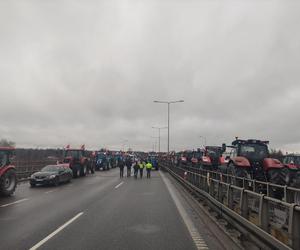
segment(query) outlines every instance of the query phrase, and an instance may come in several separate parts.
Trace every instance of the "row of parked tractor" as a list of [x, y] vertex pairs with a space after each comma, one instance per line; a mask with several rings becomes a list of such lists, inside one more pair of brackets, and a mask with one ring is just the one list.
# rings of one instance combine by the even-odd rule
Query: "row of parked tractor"
[[[64, 149], [62, 158], [55, 163], [57, 164], [48, 165], [37, 172], [32, 174], [29, 178], [30, 185], [33, 187], [44, 184], [50, 184], [57, 185], [63, 182], [67, 182], [74, 178], [84, 177], [88, 174], [94, 174], [96, 170], [101, 170], [106, 171], [117, 166], [117, 162], [120, 157], [120, 153], [113, 153], [106, 150], [102, 150], [91, 152], [87, 151], [84, 146], [78, 149], [71, 148], [69, 145]], [[0, 147], [0, 195], [7, 196], [13, 194], [16, 188], [18, 180], [17, 179], [17, 170], [13, 163], [14, 151], [16, 150], [12, 147]]]
[[230, 145], [222, 144], [222, 146], [205, 146], [204, 148], [193, 151], [184, 151], [174, 154], [172, 158], [174, 164], [181, 167], [189, 166], [206, 170], [215, 171], [233, 176], [238, 177], [273, 183], [280, 185], [285, 185], [297, 188], [300, 188], [300, 155], [294, 154], [288, 154], [284, 156], [282, 161], [271, 157], [268, 147], [269, 142], [260, 140], [253, 139], [243, 140], [236, 138]]

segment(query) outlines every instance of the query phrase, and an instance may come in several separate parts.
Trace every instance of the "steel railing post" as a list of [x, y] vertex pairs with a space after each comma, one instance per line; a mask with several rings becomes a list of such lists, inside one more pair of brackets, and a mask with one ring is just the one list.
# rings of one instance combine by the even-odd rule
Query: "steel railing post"
[[261, 195], [260, 198], [259, 216], [259, 225], [264, 231], [268, 232], [269, 224], [269, 212], [268, 214], [269, 206], [268, 202], [265, 198], [264, 199], [265, 195]]
[[289, 222], [289, 231], [290, 243], [294, 250], [295, 249], [300, 249], [300, 211], [299, 206], [294, 205], [290, 207]]
[[240, 207], [241, 212], [241, 216], [248, 219], [248, 194], [245, 190], [244, 188], [241, 192]]

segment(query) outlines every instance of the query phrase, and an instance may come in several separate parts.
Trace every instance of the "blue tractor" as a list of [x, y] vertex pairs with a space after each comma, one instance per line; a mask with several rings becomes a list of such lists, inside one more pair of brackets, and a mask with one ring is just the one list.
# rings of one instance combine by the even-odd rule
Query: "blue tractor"
[[158, 157], [157, 155], [151, 155], [153, 154], [149, 155], [149, 160], [152, 165], [152, 169], [157, 170], [159, 170]]
[[95, 169], [99, 171], [101, 168], [104, 172], [105, 171], [110, 169], [110, 165], [109, 156], [105, 153], [107, 152], [98, 152], [96, 153], [95, 164]]

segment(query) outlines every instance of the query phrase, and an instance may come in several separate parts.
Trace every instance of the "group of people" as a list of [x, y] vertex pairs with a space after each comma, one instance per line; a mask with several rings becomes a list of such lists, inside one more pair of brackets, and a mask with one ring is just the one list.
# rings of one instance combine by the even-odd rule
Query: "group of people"
[[151, 175], [152, 165], [150, 161], [142, 160], [137, 160], [139, 159], [132, 160], [131, 157], [128, 156], [128, 157], [118, 159], [118, 164], [117, 164], [120, 170], [120, 178], [123, 178], [124, 176], [124, 169], [126, 166], [127, 170], [127, 177], [130, 177], [132, 168], [133, 168], [134, 172], [134, 178], [138, 179], [137, 178], [139, 172], [140, 178], [143, 178], [143, 173], [145, 168], [147, 173], [147, 178], [151, 178]]

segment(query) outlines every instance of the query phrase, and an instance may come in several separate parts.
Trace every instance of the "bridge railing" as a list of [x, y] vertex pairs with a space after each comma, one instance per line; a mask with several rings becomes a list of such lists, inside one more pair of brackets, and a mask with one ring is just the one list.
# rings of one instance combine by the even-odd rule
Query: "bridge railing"
[[40, 170], [47, 165], [56, 164], [56, 160], [48, 159], [44, 159], [46, 160], [34, 161], [14, 161], [13, 164], [15, 165], [17, 173], [18, 180], [20, 181], [28, 179], [33, 173], [38, 171]]
[[273, 198], [261, 193], [256, 192], [224, 181], [216, 178], [212, 175], [207, 175], [207, 172], [198, 173], [179, 167], [163, 165], [163, 167], [182, 182], [189, 185], [189, 187], [205, 196], [222, 214], [227, 214], [235, 223], [240, 225], [242, 229], [246, 229], [263, 243], [274, 249], [300, 249], [300, 206]]
[[252, 179], [233, 176], [231, 175], [216, 171], [212, 171], [204, 169], [187, 166], [185, 166], [184, 169], [203, 175], [208, 176], [213, 179], [217, 180], [243, 188], [257, 193], [264, 194], [269, 197], [281, 200], [288, 203], [295, 203], [300, 205], [300, 189], [292, 187], [280, 185], [268, 182], [260, 181]]

